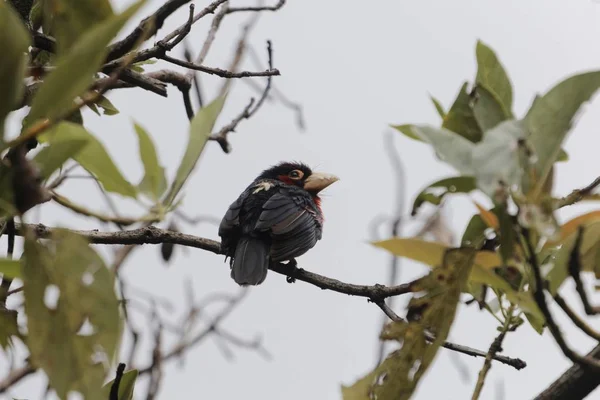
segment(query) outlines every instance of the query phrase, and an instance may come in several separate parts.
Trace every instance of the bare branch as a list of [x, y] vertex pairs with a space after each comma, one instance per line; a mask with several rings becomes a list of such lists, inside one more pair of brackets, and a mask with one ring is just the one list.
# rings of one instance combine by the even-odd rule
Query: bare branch
[[568, 195], [559, 200], [557, 208], [560, 208], [572, 205], [582, 200], [587, 196], [591, 194], [600, 184], [600, 177], [597, 177], [593, 182], [583, 188], [574, 190]]
[[[487, 357], [488, 353], [467, 346], [461, 345], [446, 341], [442, 345], [444, 348], [474, 357]], [[526, 363], [522, 360], [518, 358], [513, 358], [495, 354], [491, 358], [502, 363], [510, 366], [518, 370], [520, 370], [526, 367]], [[382, 300], [372, 300], [392, 321], [399, 322], [406, 321], [400, 317]], [[435, 340], [435, 336], [429, 332], [425, 332], [425, 337], [427, 341], [431, 342]]]
[[218, 68], [208, 67], [183, 60], [176, 59], [165, 54], [166, 55], [156, 55], [160, 58], [166, 61], [183, 67], [221, 77], [226, 78], [234, 78], [257, 77], [264, 77], [279, 76], [281, 72], [277, 69], [271, 69], [264, 71], [249, 71], [233, 72]]
[[272, 11], [276, 11], [283, 7], [284, 6], [286, 1], [284, 0], [279, 0], [277, 4], [273, 6], [266, 6], [244, 7], [233, 7], [228, 9], [226, 13], [229, 14], [237, 12], [253, 12]]

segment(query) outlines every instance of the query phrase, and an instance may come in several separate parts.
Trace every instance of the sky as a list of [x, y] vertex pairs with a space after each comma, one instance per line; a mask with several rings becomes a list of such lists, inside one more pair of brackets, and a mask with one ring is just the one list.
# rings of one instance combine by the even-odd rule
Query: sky
[[[384, 138], [391, 123], [440, 123], [428, 96], [435, 95], [448, 109], [463, 82], [475, 76], [475, 44], [479, 38], [495, 50], [513, 81], [515, 115], [523, 116], [535, 94], [547, 91], [553, 84], [575, 73], [599, 68], [600, 1], [519, 0], [446, 0], [347, 2], [341, 1], [289, 0], [280, 12], [264, 14], [252, 33], [251, 42], [264, 61], [266, 39], [273, 41], [275, 66], [282, 74], [273, 80], [277, 88], [304, 107], [306, 131], [298, 130], [291, 110], [269, 102], [250, 121], [243, 121], [230, 138], [233, 151], [225, 155], [216, 143], [209, 143], [186, 187], [182, 210], [190, 216], [207, 215], [220, 219], [231, 202], [262, 169], [283, 160], [299, 160], [342, 178], [327, 190], [322, 203], [326, 219], [322, 241], [297, 261], [302, 268], [347, 282], [366, 284], [385, 283], [389, 255], [371, 245], [373, 218], [394, 212], [395, 178], [386, 153]], [[258, 353], [233, 347], [234, 360], [227, 360], [212, 338], [187, 353], [183, 367], [169, 362], [158, 398], [193, 398], [341, 399], [340, 384], [350, 384], [374, 367], [382, 311], [365, 300], [322, 290], [302, 282], [287, 284], [284, 276], [270, 272], [264, 284], [254, 289], [222, 326], [245, 339], [260, 336], [272, 359], [264, 360]], [[113, 91], [108, 97], [121, 112], [118, 116], [100, 118], [86, 111], [86, 126], [100, 138], [126, 176], [136, 183], [142, 174], [132, 122], [137, 121], [151, 133], [170, 178], [174, 174], [186, 144], [188, 123], [178, 91], [170, 87], [168, 99], [140, 90]], [[190, 283], [199, 299], [216, 292], [234, 293], [238, 290], [222, 257], [195, 249], [177, 249], [170, 265], [162, 263], [158, 247], [147, 245], [132, 253], [122, 272], [133, 286], [171, 301], [179, 313], [162, 312], [163, 319], [177, 323], [185, 309], [184, 286]], [[521, 371], [494, 362], [481, 399], [518, 399], [534, 397], [571, 365], [548, 334], [539, 335], [526, 325], [505, 338], [503, 355], [524, 359], [529, 366]], [[598, 100], [587, 104], [565, 146], [572, 159], [556, 169], [555, 193], [562, 196], [598, 177], [595, 160], [600, 140], [596, 135], [600, 120]], [[417, 388], [414, 399], [469, 399], [483, 361], [442, 349]], [[404, 164], [406, 178], [403, 186], [407, 206], [426, 184], [454, 173], [436, 159], [430, 147], [394, 133], [394, 148]], [[473, 307], [460, 307], [448, 340], [486, 350], [497, 334], [495, 319]], [[227, 17], [205, 62], [209, 66], [227, 67], [245, 16]], [[103, 228], [94, 220], [78, 217], [54, 205], [45, 205], [31, 215], [43, 223], [82, 229]], [[459, 237], [475, 208], [467, 196], [457, 196], [446, 205], [445, 220]], [[99, 211], [107, 208], [91, 183], [79, 180], [67, 184], [60, 193]], [[255, 93], [243, 82], [236, 82], [217, 125], [227, 124]], [[38, 399], [46, 386], [40, 374], [25, 379], [9, 393], [19, 398]], [[589, 352], [594, 343], [566, 322], [557, 309], [553, 309], [569, 343], [580, 352]], [[217, 227], [209, 223], [190, 225], [179, 223], [181, 231], [218, 240]], [[210, 22], [207, 18], [195, 26], [188, 39], [196, 52], [200, 49]], [[407, 281], [427, 273], [427, 267], [402, 261], [401, 281]], [[187, 11], [184, 7], [166, 22], [159, 38], [184, 21]], [[202, 76], [206, 98], [213, 96], [221, 81]], [[133, 215], [140, 210], [130, 201], [118, 199], [120, 212]], [[151, 346], [151, 331], [142, 315], [135, 320], [147, 335], [141, 346]], [[565, 210], [559, 215], [563, 221], [592, 207], [577, 206]], [[573, 285], [563, 285], [564, 296], [581, 312], [573, 296]], [[150, 1], [138, 18], [157, 8], [162, 1]], [[20, 114], [14, 113], [8, 132], [16, 133]], [[122, 10], [131, 1], [113, 0], [116, 9]], [[145, 381], [141, 382], [135, 398], [145, 395]], [[104, 247], [99, 249], [109, 260], [114, 252]], [[399, 299], [396, 309], [400, 314], [407, 298]], [[137, 365], [146, 366], [147, 354], [141, 354]], [[153, 67], [179, 69], [161, 62]], [[198, 9], [208, 2], [195, 2]]]

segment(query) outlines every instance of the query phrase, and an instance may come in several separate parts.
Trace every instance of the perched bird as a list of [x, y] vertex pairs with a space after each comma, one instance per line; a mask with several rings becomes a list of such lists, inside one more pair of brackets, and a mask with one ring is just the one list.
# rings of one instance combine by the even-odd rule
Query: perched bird
[[312, 171], [307, 165], [300, 163], [283, 162], [263, 171], [242, 193], [230, 206], [220, 224], [218, 233], [221, 238], [222, 248], [226, 256], [230, 258], [231, 276], [239, 285], [258, 285], [265, 280], [270, 262], [292, 261], [312, 248], [322, 236], [323, 216], [320, 206], [319, 192], [338, 180], [337, 176]]

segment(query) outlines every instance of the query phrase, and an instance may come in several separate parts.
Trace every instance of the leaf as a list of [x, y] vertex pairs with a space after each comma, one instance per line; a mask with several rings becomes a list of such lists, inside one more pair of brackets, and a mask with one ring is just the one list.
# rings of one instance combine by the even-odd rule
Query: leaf
[[561, 162], [568, 161], [569, 159], [568, 153], [563, 149], [561, 149], [558, 156], [557, 161], [557, 162]]
[[19, 260], [9, 259], [0, 259], [0, 273], [3, 277], [7, 277], [11, 279], [21, 278], [21, 264]]
[[499, 222], [497, 216], [491, 210], [487, 210], [481, 205], [477, 202], [473, 200], [474, 205], [475, 205], [479, 212], [482, 220], [486, 225], [486, 226], [495, 230], [498, 230], [499, 226]]
[[482, 136], [482, 131], [475, 117], [472, 106], [473, 99], [467, 91], [468, 82], [464, 82], [453, 104], [443, 120], [442, 128], [452, 131], [474, 143], [478, 142]]
[[47, 142], [51, 145], [55, 145], [59, 143], [70, 142], [74, 140], [84, 140], [88, 142], [73, 158], [84, 168], [95, 176], [102, 184], [105, 190], [125, 196], [136, 198], [137, 192], [133, 185], [126, 180], [121, 173], [102, 144], [91, 134], [84, 128], [80, 125], [68, 122], [62, 122], [38, 137], [41, 142]]
[[44, 180], [46, 180], [68, 160], [75, 157], [90, 141], [86, 138], [82, 137], [69, 140], [60, 141], [50, 146], [44, 147], [34, 158], [35, 164], [39, 167], [40, 173], [40, 177]]
[[500, 252], [504, 265], [508, 265], [508, 261], [514, 257], [516, 237], [512, 217], [508, 212], [506, 205], [500, 206], [494, 208], [494, 212], [499, 222], [500, 244]]
[[113, 362], [121, 332], [119, 305], [114, 289], [114, 276], [84, 238], [67, 231], [58, 231], [53, 236], [53, 250], [29, 238], [25, 239], [25, 249], [23, 271], [25, 306], [28, 334], [27, 341], [32, 363], [46, 371], [50, 384], [61, 398], [66, 398], [69, 391], [77, 390], [88, 400], [106, 400], [100, 390], [109, 365]]
[[484, 193], [493, 198], [497, 190], [514, 185], [520, 185], [523, 172], [520, 161], [519, 152], [520, 148], [519, 141], [525, 138], [525, 134], [520, 121], [510, 120], [501, 123], [494, 128], [485, 132], [482, 141], [475, 145], [472, 154], [472, 169], [477, 180], [477, 185]]
[[[397, 340], [402, 347], [390, 354], [383, 363], [376, 367], [375, 370], [349, 387], [342, 386], [343, 400], [406, 400], [411, 397], [421, 378], [433, 361], [437, 352], [446, 339], [455, 317], [458, 302], [463, 291], [473, 263], [475, 250], [466, 248], [449, 250], [445, 255], [442, 264], [427, 276], [419, 280], [417, 284], [421, 292], [426, 292], [422, 297], [412, 296], [408, 306], [408, 315], [417, 315], [408, 322], [394, 322], [386, 326], [380, 337], [385, 340]], [[435, 338], [430, 344], [425, 338], [426, 329], [434, 332]]]
[[439, 116], [443, 119], [445, 118], [446, 114], [446, 113], [442, 105], [439, 100], [434, 97], [430, 95], [430, 98]]
[[6, 351], [12, 346], [12, 336], [19, 336], [19, 330], [17, 320], [17, 311], [8, 309], [4, 307], [0, 307], [0, 347]]
[[109, 0], [44, 0], [49, 3], [52, 10], [53, 24], [53, 33], [56, 39], [57, 47], [57, 53], [60, 55], [65, 54], [82, 35], [102, 21], [114, 16]]
[[215, 123], [223, 107], [226, 96], [220, 96], [204, 108], [200, 109], [191, 121], [189, 133], [189, 138], [186, 150], [176, 174], [175, 178], [168, 193], [162, 203], [168, 207], [172, 205], [179, 192], [189, 177], [195, 166], [213, 129]]
[[507, 117], [511, 117], [513, 94], [512, 85], [506, 72], [493, 50], [481, 41], [478, 41], [476, 47], [476, 54], [478, 69], [476, 79], [476, 84], [484, 87], [499, 101]]
[[413, 129], [414, 125], [410, 124], [405, 124], [401, 125], [390, 125], [390, 126], [406, 136], [412, 139], [419, 141], [425, 141], [421, 137], [413, 132]]
[[524, 119], [524, 126], [528, 133], [528, 139], [536, 155], [537, 182], [533, 190], [535, 197], [541, 193], [542, 187], [553, 164], [557, 159], [561, 150], [561, 146], [571, 127], [573, 118], [582, 105], [589, 100], [600, 87], [600, 71], [594, 71], [573, 76], [561, 82], [555, 86], [543, 96], [538, 98], [532, 105]]
[[570, 236], [576, 233], [579, 227], [583, 225], [584, 226], [588, 224], [596, 221], [600, 222], [600, 210], [596, 210], [591, 212], [580, 215], [566, 222], [560, 226], [560, 232], [559, 237], [554, 240], [549, 240], [545, 243], [544, 248], [551, 246], [559, 245]]
[[471, 219], [468, 224], [465, 230], [461, 239], [461, 246], [473, 246], [485, 237], [485, 232], [488, 228], [488, 226], [483, 220], [480, 214], [475, 214]]
[[139, 190], [150, 195], [153, 199], [157, 199], [163, 194], [166, 189], [167, 184], [164, 169], [160, 164], [153, 141], [143, 127], [137, 124], [134, 124], [136, 134], [138, 135], [140, 155], [144, 166], [145, 174], [138, 186]]
[[0, 1], [0, 47], [2, 50], [2, 60], [0, 63], [0, 88], [2, 88], [2, 94], [0, 97], [0, 140], [4, 139], [4, 121], [6, 117], [21, 100], [24, 86], [23, 83], [27, 61], [27, 57], [26, 53], [30, 44], [30, 37], [20, 17], [9, 3], [5, 1]]
[[[597, 269], [600, 264], [600, 220], [592, 220], [586, 223], [581, 242], [580, 250], [581, 270], [585, 272], [594, 272], [600, 276], [600, 272]], [[552, 295], [558, 290], [564, 281], [569, 276], [568, 269], [568, 262], [575, 243], [577, 232], [573, 232], [566, 237], [562, 242], [562, 247], [557, 250], [553, 258], [548, 262], [550, 269], [546, 277], [549, 283], [549, 290]]]
[[[446, 178], [435, 182], [429, 185], [418, 194], [413, 204], [411, 214], [415, 215], [424, 202], [428, 202], [436, 205], [440, 204], [445, 195], [455, 193], [468, 193], [476, 189], [475, 179], [473, 177], [465, 176], [459, 176], [457, 177]], [[437, 188], [442, 188], [446, 189], [438, 195], [432, 190]]]
[[103, 109], [104, 115], [108, 115], [110, 116], [114, 115], [119, 114], [119, 110], [104, 96], [101, 96], [99, 101], [95, 103], [97, 106]]
[[473, 106], [473, 113], [478, 124], [484, 132], [495, 127], [500, 123], [509, 118], [509, 114], [502, 108], [502, 106], [494, 96], [483, 86], [477, 86], [474, 90], [475, 94], [475, 98]]
[[[134, 392], [135, 385], [139, 372], [136, 368], [123, 373], [119, 386], [118, 395], [118, 400], [132, 400]], [[103, 387], [103, 398], [108, 399], [110, 394], [110, 390], [113, 383], [114, 379], [105, 384]]]
[[105, 59], [108, 50], [107, 46], [133, 14], [144, 4], [146, 0], [139, 0], [120, 14], [112, 17], [96, 25], [80, 37], [68, 53], [57, 60], [56, 67], [45, 79], [33, 100], [29, 115], [27, 128], [41, 118], [49, 118], [53, 119], [61, 116], [72, 107], [73, 100], [84, 92], [92, 84], [94, 77], [94, 73], [98, 71]]
[[424, 125], [420, 126], [413, 126], [411, 131], [423, 140], [431, 144], [440, 160], [449, 164], [454, 167], [457, 171], [464, 175], [473, 176], [475, 171], [472, 168], [472, 154], [475, 144], [456, 133], [443, 128], [440, 129], [429, 126]]
[[[541, 317], [541, 314], [534, 301], [532, 296], [528, 293], [522, 292], [517, 292], [502, 278], [497, 275], [494, 271], [495, 268], [502, 265], [502, 261], [496, 252], [489, 251], [477, 251], [475, 258], [475, 262], [469, 278], [470, 282], [485, 284], [491, 287], [505, 292], [508, 299], [518, 305], [522, 310], [532, 313]], [[440, 265], [444, 254], [448, 247], [442, 244], [414, 238], [393, 238], [386, 240], [371, 243], [375, 246], [382, 248], [399, 257], [405, 257], [422, 263], [434, 268]]]

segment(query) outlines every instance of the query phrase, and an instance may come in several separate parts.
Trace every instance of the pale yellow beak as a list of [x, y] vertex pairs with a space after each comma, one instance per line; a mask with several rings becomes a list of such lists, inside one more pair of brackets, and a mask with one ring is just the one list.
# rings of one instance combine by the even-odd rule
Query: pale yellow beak
[[313, 172], [305, 181], [304, 185], [304, 189], [311, 192], [317, 193], [339, 180], [337, 176], [330, 174], [318, 172]]

